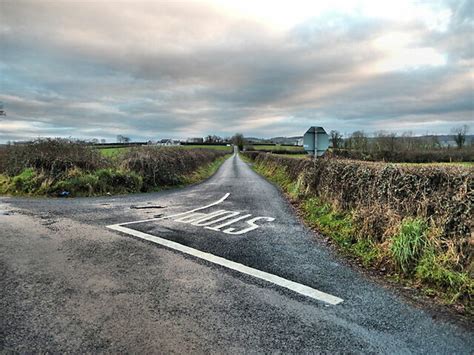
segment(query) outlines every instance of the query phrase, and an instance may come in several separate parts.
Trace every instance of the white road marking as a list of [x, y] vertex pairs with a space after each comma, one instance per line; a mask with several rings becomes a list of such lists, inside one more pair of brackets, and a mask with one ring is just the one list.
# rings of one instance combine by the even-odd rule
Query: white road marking
[[[240, 216], [235, 218], [231, 220], [221, 224], [217, 226], [211, 227], [208, 226], [204, 228], [209, 229], [214, 231], [218, 231], [220, 232], [223, 227], [230, 225], [234, 223], [252, 216], [251, 214], [245, 214], [247, 215]], [[239, 213], [239, 214], [241, 213], [237, 212], [235, 213]]]
[[[230, 196], [230, 193], [226, 193], [222, 198], [205, 206], [196, 208], [188, 211], [168, 216], [165, 216], [142, 220], [126, 222], [118, 224], [123, 226], [133, 224], [170, 219], [172, 219], [176, 222], [190, 224], [194, 226], [200, 226], [210, 230], [221, 232], [225, 234], [237, 235], [241, 235], [261, 227], [253, 222], [259, 220], [265, 220], [269, 222], [276, 220], [272, 217], [265, 217], [261, 216], [253, 218], [245, 222], [250, 226], [239, 231], [236, 231], [235, 228], [228, 228], [222, 231], [222, 228], [243, 220], [252, 216], [251, 214], [243, 215], [230, 220], [227, 219], [240, 215], [241, 212], [236, 212], [221, 210], [209, 213], [201, 213], [197, 212], [217, 205], [221, 203]], [[227, 221], [217, 226], [211, 226], [222, 221]], [[217, 220], [213, 218], [218, 217]]]
[[276, 220], [272, 217], [255, 217], [245, 222], [250, 226], [246, 228], [239, 231], [236, 231], [236, 229], [232, 227], [233, 228], [228, 228], [223, 231], [224, 233], [234, 235], [241, 235], [249, 232], [258, 228], [260, 226], [254, 223], [258, 220], [265, 220], [269, 222]]
[[[193, 248], [165, 239], [125, 227], [122, 224], [108, 225], [107, 228], [128, 234], [181, 252], [207, 261], [242, 273], [274, 284], [288, 289], [300, 294], [332, 305], [336, 305], [344, 301], [337, 297], [312, 288], [257, 269], [246, 266], [209, 253], [203, 252]], [[195, 210], [189, 212], [197, 211]]]
[[201, 210], [206, 209], [219, 204], [223, 202], [225, 200], [230, 196], [230, 193], [226, 193], [222, 198], [208, 205], [201, 207], [193, 209], [189, 211], [184, 212], [168, 216], [165, 216], [161, 217], [142, 220], [120, 223], [121, 226], [126, 225], [145, 222], [152, 221], [167, 219], [176, 217], [188, 214], [188, 213], [192, 213]]
[[[191, 223], [191, 225], [196, 226], [202, 226], [200, 227], [211, 225], [239, 214], [239, 212], [234, 212], [223, 210], [219, 210], [217, 211], [212, 213], [202, 218], [195, 220]], [[215, 217], [220, 217], [216, 219]]]

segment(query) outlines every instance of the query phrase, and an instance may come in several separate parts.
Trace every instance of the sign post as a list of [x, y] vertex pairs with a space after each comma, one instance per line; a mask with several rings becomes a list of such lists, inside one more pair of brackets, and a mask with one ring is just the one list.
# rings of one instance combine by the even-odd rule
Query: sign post
[[318, 127], [314, 126], [309, 128], [306, 132], [303, 137], [303, 145], [305, 150], [310, 154], [314, 155], [315, 158], [322, 156], [329, 147], [329, 138], [326, 132], [323, 127]]

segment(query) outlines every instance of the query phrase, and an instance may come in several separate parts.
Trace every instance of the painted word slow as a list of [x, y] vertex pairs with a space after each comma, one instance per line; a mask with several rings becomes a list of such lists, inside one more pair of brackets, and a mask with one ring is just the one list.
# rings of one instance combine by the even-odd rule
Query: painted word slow
[[[195, 212], [171, 219], [177, 222], [189, 224], [195, 226], [203, 227], [210, 230], [221, 232], [232, 235], [241, 235], [254, 230], [261, 226], [255, 222], [262, 221], [270, 222], [276, 220], [272, 217], [266, 217], [262, 216], [254, 217], [250, 214], [241, 214], [241, 212], [237, 212], [224, 210], [220, 210], [209, 213], [205, 213]], [[239, 222], [239, 224], [244, 224], [244, 228], [239, 229], [230, 226]]]

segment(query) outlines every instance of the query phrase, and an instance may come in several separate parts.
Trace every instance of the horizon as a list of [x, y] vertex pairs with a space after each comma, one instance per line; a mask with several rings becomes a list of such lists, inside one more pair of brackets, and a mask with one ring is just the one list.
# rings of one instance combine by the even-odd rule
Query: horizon
[[129, 136], [134, 141], [162, 138], [182, 139], [213, 134], [224, 137], [240, 132], [249, 137], [287, 137], [303, 135], [308, 127], [316, 125], [345, 134], [359, 130], [371, 135], [379, 131], [401, 134], [410, 130], [414, 135], [449, 135], [453, 129], [467, 124], [471, 135], [474, 118], [473, 80], [474, 76], [474, 14], [472, 1], [462, 0], [377, 2], [373, 0], [336, 0], [329, 4], [305, 0], [283, 1], [218, 0], [171, 2], [98, 1], [83, 3], [62, 0], [54, 2], [16, 1], [7, 0], [0, 3], [0, 99], [7, 116], [0, 116], [0, 142], [30, 140], [39, 137], [74, 137], [114, 141], [117, 135]]
[[[92, 142], [93, 140], [97, 140], [96, 144], [118, 144], [117, 137], [113, 139], [108, 140], [104, 138], [96, 137], [90, 138], [67, 136], [62, 137], [56, 136], [39, 136], [24, 140], [11, 140], [4, 142], [0, 142], [0, 145], [4, 145], [29, 142], [40, 139], [68, 139], [75, 141]], [[203, 138], [204, 139], [209, 136], [216, 136], [222, 139], [222, 144], [229, 142], [232, 138], [232, 136], [223, 137], [212, 134], [205, 134], [204, 136], [174, 137], [165, 136], [153, 137], [148, 137], [147, 139], [141, 140], [134, 139], [130, 136], [130, 143], [145, 143], [150, 141], [155, 142], [162, 140], [168, 139], [181, 142], [185, 142], [189, 139]], [[395, 134], [395, 138], [413, 138], [446, 137], [454, 137], [455, 133], [441, 134], [425, 134], [402, 136], [404, 135]], [[245, 139], [258, 139], [264, 141], [270, 141], [276, 139], [290, 139], [303, 138], [303, 133], [302, 135], [288, 136], [261, 137], [255, 136], [249, 136], [243, 135]], [[370, 133], [366, 132], [361, 132], [369, 139], [375, 139], [378, 132], [374, 132]], [[474, 134], [466, 133], [465, 138], [472, 138], [466, 141], [467, 146], [469, 146], [473, 143], [472, 139], [474, 135]], [[342, 139], [346, 139], [350, 138], [350, 134], [342, 134]], [[128, 143], [120, 143], [124, 145]], [[106, 140], [103, 142], [100, 140]]]

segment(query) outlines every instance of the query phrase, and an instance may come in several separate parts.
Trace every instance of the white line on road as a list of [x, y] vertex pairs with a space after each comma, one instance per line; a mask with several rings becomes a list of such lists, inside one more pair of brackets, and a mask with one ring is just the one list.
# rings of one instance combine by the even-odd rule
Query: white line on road
[[[332, 305], [336, 305], [344, 301], [337, 297], [312, 288], [283, 278], [275, 275], [252, 268], [211, 254], [165, 239], [125, 227], [122, 227], [125, 223], [106, 226], [110, 229], [125, 233], [181, 252], [236, 271], [258, 278], [288, 289], [303, 295]], [[185, 213], [193, 212], [199, 209], [196, 209]], [[229, 195], [228, 193], [224, 199]]]
[[212, 203], [205, 206], [193, 209], [189, 211], [184, 212], [168, 216], [161, 217], [142, 220], [133, 221], [129, 222], [121, 223], [118, 225], [126, 225], [145, 222], [152, 221], [167, 219], [172, 218], [179, 216], [185, 215], [191, 213], [212, 207], [221, 203], [225, 200], [230, 196], [230, 193], [226, 193], [222, 198]]

